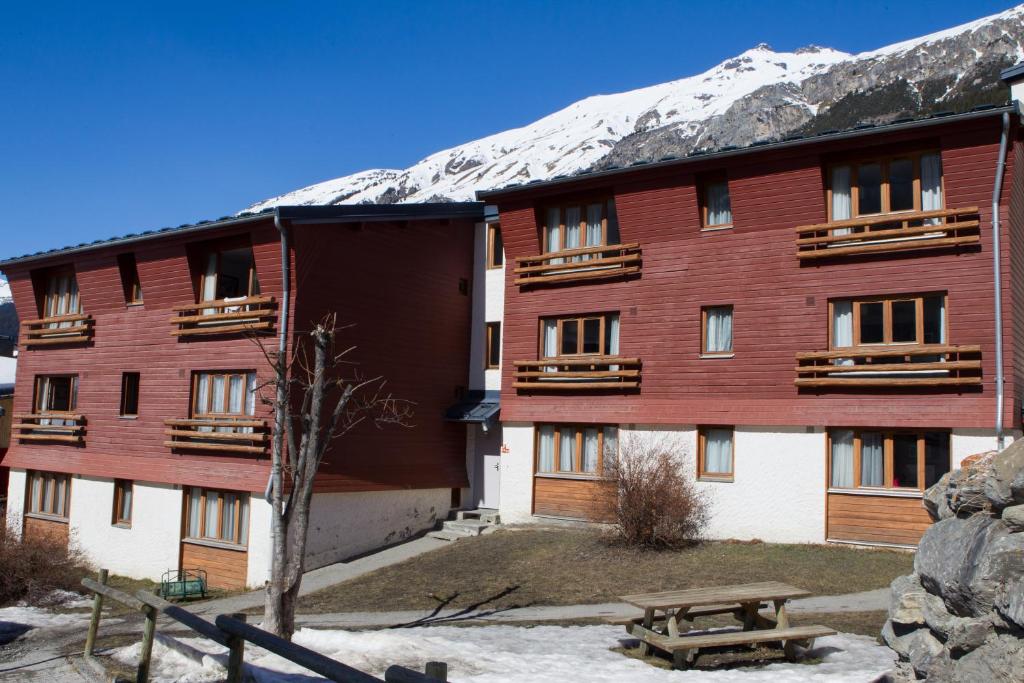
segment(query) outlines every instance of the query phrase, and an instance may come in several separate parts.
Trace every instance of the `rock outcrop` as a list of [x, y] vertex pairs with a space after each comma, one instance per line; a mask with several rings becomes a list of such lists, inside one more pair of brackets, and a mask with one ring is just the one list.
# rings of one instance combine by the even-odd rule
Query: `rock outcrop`
[[1001, 452], [983, 452], [965, 459], [960, 469], [945, 476], [925, 493], [923, 504], [935, 522], [922, 536], [915, 559], [913, 574], [892, 581], [889, 617], [881, 633], [884, 640], [901, 657], [896, 677], [905, 680], [924, 680], [954, 683], [971, 682], [1024, 681], [1024, 438]]

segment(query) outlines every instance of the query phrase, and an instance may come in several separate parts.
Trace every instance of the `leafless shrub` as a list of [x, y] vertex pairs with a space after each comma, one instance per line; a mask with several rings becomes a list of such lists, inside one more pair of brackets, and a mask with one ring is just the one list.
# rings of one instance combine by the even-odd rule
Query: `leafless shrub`
[[607, 507], [606, 517], [613, 521], [616, 535], [620, 541], [632, 546], [647, 548], [678, 548], [699, 541], [707, 524], [710, 506], [706, 493], [699, 491], [683, 466], [687, 450], [675, 437], [626, 434], [620, 441], [618, 455], [606, 454], [605, 461], [606, 475], [612, 482], [604, 502]]
[[20, 540], [0, 527], [0, 606], [23, 601], [30, 605], [46, 606], [46, 601], [57, 591], [81, 591], [80, 579], [88, 572], [86, 560], [74, 549], [69, 549], [64, 542], [45, 538]]

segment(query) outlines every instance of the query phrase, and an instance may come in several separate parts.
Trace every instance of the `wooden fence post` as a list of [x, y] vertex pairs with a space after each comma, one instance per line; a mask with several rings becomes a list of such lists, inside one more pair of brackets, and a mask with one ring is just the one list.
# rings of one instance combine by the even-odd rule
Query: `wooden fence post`
[[157, 615], [157, 610], [149, 605], [145, 605], [143, 611], [146, 617], [136, 679], [136, 683], [147, 683], [148, 679], [154, 639]]
[[[103, 598], [102, 594], [97, 592], [94, 596], [91, 618], [84, 650], [84, 657], [92, 657], [100, 621], [103, 602]], [[108, 580], [108, 570], [104, 568], [99, 570], [98, 575], [99, 584], [106, 585]]]
[[[227, 673], [226, 683], [241, 683], [244, 658], [244, 646], [245, 642], [244, 638], [236, 635], [228, 634], [229, 649]], [[240, 622], [245, 623], [247, 619], [247, 615], [243, 613], [235, 613], [228, 616]]]
[[448, 671], [447, 663], [435, 661], [426, 662], [425, 671], [425, 675], [427, 676], [443, 682], [447, 682], [447, 669]]

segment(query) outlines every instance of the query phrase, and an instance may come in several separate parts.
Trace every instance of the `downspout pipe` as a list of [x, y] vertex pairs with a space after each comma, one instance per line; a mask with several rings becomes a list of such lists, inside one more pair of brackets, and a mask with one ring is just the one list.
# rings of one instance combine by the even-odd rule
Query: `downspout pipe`
[[[278, 362], [285, 358], [289, 328], [290, 296], [290, 250], [288, 229], [280, 215], [280, 210], [275, 208], [274, 223], [280, 235], [282, 286], [282, 300], [280, 305], [278, 351]], [[272, 465], [265, 492], [265, 498], [271, 502], [274, 488], [282, 486], [281, 463], [283, 459], [283, 440], [284, 432], [283, 415], [279, 409], [275, 414], [275, 427], [273, 447], [279, 455], [277, 466]], [[287, 398], [287, 390], [283, 383], [277, 382], [276, 405], [282, 405]]]
[[1002, 129], [992, 199], [993, 261], [995, 321], [996, 403], [995, 426], [998, 450], [1003, 450], [1005, 446], [1005, 438], [1003, 421], [1004, 405], [1003, 321], [1002, 300], [1000, 203], [1007, 151], [1010, 122], [1009, 111], [1002, 114]]

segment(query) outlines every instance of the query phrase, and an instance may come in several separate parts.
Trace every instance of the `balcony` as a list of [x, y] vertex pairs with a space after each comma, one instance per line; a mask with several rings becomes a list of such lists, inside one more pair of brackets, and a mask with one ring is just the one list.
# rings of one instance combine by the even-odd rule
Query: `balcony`
[[961, 247], [980, 244], [980, 224], [977, 207], [966, 208], [907, 212], [851, 219], [797, 228], [797, 257], [802, 261], [817, 259], [927, 249]]
[[915, 345], [911, 346], [896, 346], [855, 347], [835, 351], [800, 353], [796, 355], [797, 363], [795, 385], [800, 388], [819, 387], [924, 387], [969, 386], [981, 384], [981, 346]]
[[86, 343], [92, 340], [94, 320], [89, 314], [76, 313], [24, 321], [21, 325], [21, 335], [22, 343], [26, 346], [62, 345]]
[[641, 272], [641, 252], [639, 243], [587, 247], [563, 250], [530, 257], [517, 257], [514, 272], [517, 276], [513, 284], [521, 286], [541, 284], [560, 284], [581, 281], [619, 277], [624, 277]]
[[170, 333], [178, 338], [211, 335], [221, 335], [252, 332], [267, 333], [273, 330], [276, 314], [276, 304], [274, 298], [269, 296], [249, 296], [176, 306], [172, 309], [178, 314], [168, 320], [176, 328]]
[[14, 419], [18, 421], [13, 424], [14, 437], [22, 441], [38, 441], [66, 443], [80, 446], [84, 445], [85, 433], [85, 419], [84, 415], [65, 413], [32, 413], [30, 414], [14, 414]]
[[197, 450], [234, 453], [265, 454], [269, 436], [266, 421], [252, 418], [232, 418], [168, 419], [163, 422], [167, 428], [163, 433], [171, 439], [163, 443], [165, 447], [178, 450]]
[[641, 376], [641, 363], [639, 359], [614, 356], [596, 356], [583, 358], [551, 358], [535, 361], [514, 361], [514, 388], [520, 390], [573, 392], [578, 391], [635, 389], [639, 387]]

